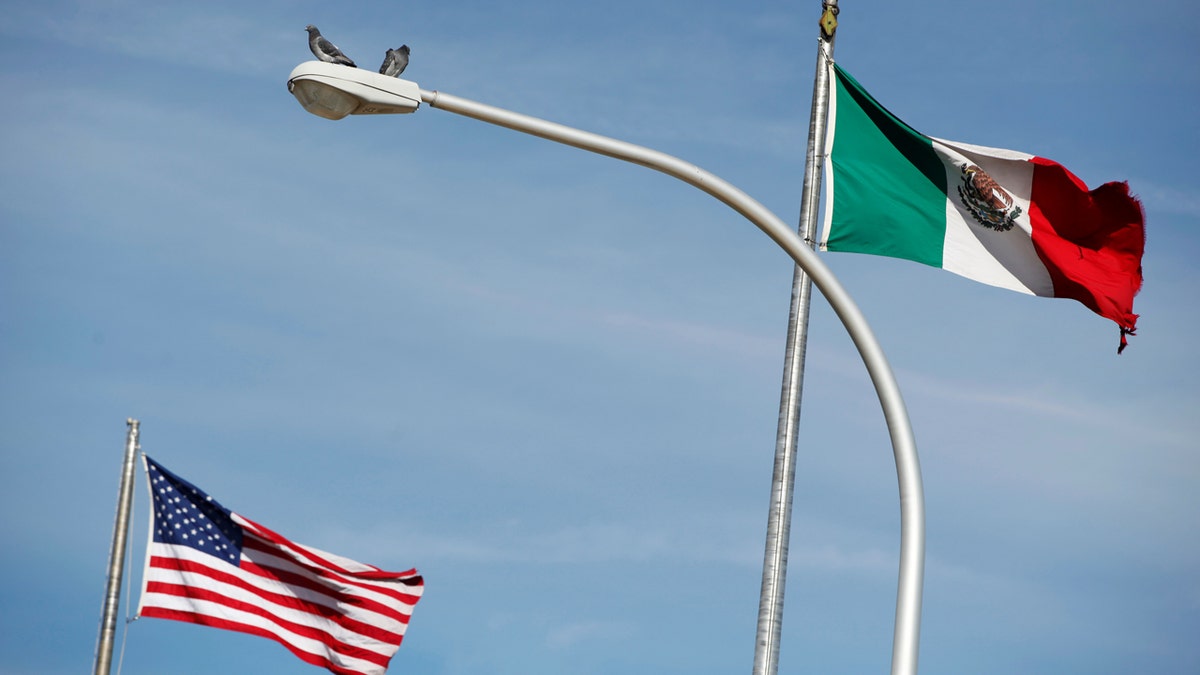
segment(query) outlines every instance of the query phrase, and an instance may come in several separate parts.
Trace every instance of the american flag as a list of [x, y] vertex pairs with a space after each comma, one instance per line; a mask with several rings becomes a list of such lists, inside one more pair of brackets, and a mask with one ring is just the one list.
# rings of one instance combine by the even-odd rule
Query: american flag
[[278, 641], [302, 660], [340, 674], [382, 674], [401, 643], [413, 609], [423, 592], [423, 580], [414, 569], [403, 572], [389, 572], [293, 542], [220, 505], [208, 495], [143, 454], [153, 502], [153, 529], [147, 552], [138, 616], [179, 620], [266, 637]]

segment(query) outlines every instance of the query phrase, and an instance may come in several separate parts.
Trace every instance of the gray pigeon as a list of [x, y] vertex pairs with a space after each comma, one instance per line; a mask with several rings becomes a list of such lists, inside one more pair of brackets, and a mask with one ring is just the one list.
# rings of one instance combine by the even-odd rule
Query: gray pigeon
[[397, 77], [403, 73], [408, 64], [409, 60], [410, 49], [407, 45], [403, 45], [397, 49], [388, 49], [386, 53], [385, 58], [379, 70], [380, 73], [388, 76]]
[[312, 52], [318, 59], [324, 62], [354, 67], [357, 65], [350, 59], [335, 45], [322, 36], [317, 28], [311, 24], [305, 27], [309, 35], [309, 45]]

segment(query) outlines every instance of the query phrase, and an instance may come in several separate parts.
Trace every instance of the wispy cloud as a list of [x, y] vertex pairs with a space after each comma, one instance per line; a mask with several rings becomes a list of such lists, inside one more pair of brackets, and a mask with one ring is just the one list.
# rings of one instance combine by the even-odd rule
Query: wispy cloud
[[732, 520], [710, 527], [694, 523], [680, 523], [674, 528], [617, 522], [596, 522], [545, 529], [530, 523], [489, 523], [472, 532], [433, 532], [404, 527], [384, 527], [350, 530], [340, 525], [329, 524], [318, 534], [327, 547], [369, 551], [376, 558], [411, 560], [416, 556], [426, 561], [449, 561], [478, 564], [526, 564], [557, 565], [674, 560], [720, 562], [738, 565], [756, 565], [761, 563], [761, 542], [758, 538], [762, 526], [757, 519], [744, 520], [735, 529]]
[[806, 547], [802, 545], [789, 549], [789, 560], [804, 567], [833, 572], [883, 572], [894, 573], [898, 564], [898, 553], [894, 551], [884, 551], [877, 549], [850, 550], [840, 545], [827, 544], [817, 547]]
[[282, 28], [261, 23], [261, 16], [212, 6], [162, 5], [141, 7], [137, 21], [129, 21], [125, 13], [102, 4], [84, 2], [68, 9], [33, 4], [7, 9], [6, 34], [18, 29], [72, 46], [103, 50], [136, 58], [229, 72], [276, 73], [287, 60], [287, 55], [293, 53], [302, 58], [307, 51], [287, 47], [304, 44], [301, 26], [296, 26], [292, 36]]
[[1200, 218], [1200, 190], [1190, 186], [1186, 188], [1182, 187], [1162, 184], [1144, 178], [1130, 179], [1131, 189], [1142, 201], [1146, 209], [1152, 212], [1167, 213]]
[[596, 317], [599, 323], [617, 331], [644, 337], [651, 337], [681, 346], [715, 349], [733, 356], [747, 357], [768, 354], [774, 356], [779, 347], [779, 340], [722, 326], [621, 312], [605, 312]]
[[[760, 514], [747, 514], [739, 518], [714, 516], [699, 527], [680, 522], [675, 528], [616, 522], [591, 523], [541, 530], [529, 523], [490, 524], [470, 533], [433, 532], [406, 527], [382, 527], [350, 530], [343, 526], [326, 525], [316, 537], [329, 549], [367, 552], [362, 555], [375, 560], [394, 560], [403, 565], [418, 559], [425, 565], [451, 562], [473, 564], [568, 565], [606, 563], [641, 564], [685, 560], [690, 563], [731, 565], [754, 571], [762, 566], [763, 526]], [[793, 541], [788, 557], [794, 567], [830, 573], [889, 577], [897, 571], [898, 551], [880, 549], [868, 541], [841, 541], [810, 545], [804, 541]], [[843, 539], [852, 535], [832, 524], [819, 526], [830, 536]], [[594, 628], [565, 631], [562, 640]]]
[[903, 376], [906, 392], [958, 404], [972, 403], [993, 411], [1009, 411], [1028, 416], [1110, 431], [1121, 436], [1138, 437], [1152, 442], [1183, 447], [1194, 443], [1194, 430], [1162, 423], [1149, 417], [1133, 418], [1123, 412], [1119, 401], [1115, 404], [1096, 400], [1078, 398], [1078, 392], [1001, 388], [993, 384], [981, 385], [977, 381], [950, 380], [908, 371]]
[[621, 639], [630, 635], [636, 630], [636, 623], [629, 621], [608, 621], [595, 620], [569, 623], [551, 628], [546, 637], [547, 646], [553, 649], [567, 649], [575, 646], [582, 642], [594, 640], [601, 640], [615, 643]]

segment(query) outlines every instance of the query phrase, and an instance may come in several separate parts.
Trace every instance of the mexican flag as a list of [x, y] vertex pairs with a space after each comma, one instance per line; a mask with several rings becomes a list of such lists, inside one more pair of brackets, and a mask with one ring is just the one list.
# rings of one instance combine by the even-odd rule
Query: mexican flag
[[1090, 191], [1082, 181], [1058, 163], [1026, 153], [941, 140], [918, 133], [874, 100], [846, 71], [830, 63], [830, 107], [825, 152], [825, 223], [820, 245], [823, 250], [865, 253], [902, 258], [941, 268], [983, 283], [1038, 296], [1072, 298], [1121, 326], [1121, 348], [1137, 326], [1132, 302], [1142, 283], [1141, 261], [1144, 247], [1144, 211], [1123, 182], [1110, 182]]

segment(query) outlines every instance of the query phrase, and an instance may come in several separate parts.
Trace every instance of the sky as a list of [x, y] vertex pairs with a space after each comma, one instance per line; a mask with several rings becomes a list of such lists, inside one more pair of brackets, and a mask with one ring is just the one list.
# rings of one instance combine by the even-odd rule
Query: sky
[[[388, 569], [419, 568], [427, 585], [391, 674], [739, 673], [751, 670], [793, 262], [745, 219], [703, 193], [658, 173], [422, 106], [415, 114], [326, 120], [305, 113], [285, 88], [291, 68], [310, 58], [303, 26], [312, 22], [364, 68], [376, 68], [387, 48], [412, 47], [406, 79], [449, 93], [647, 146], [692, 162], [736, 185], [790, 224], [798, 219], [820, 10], [818, 1], [402, 2], [50, 2], [5, 4], [0, 59], [0, 390], [0, 675], [80, 673], [93, 667], [127, 418], [140, 420], [141, 449], [227, 506], [297, 541]], [[919, 671], [930, 675], [1200, 673], [1200, 312], [1200, 200], [1194, 152], [1200, 147], [1200, 10], [1194, 2], [843, 2], [840, 13], [835, 59], [901, 119], [928, 135], [1035, 153], [1063, 163], [1091, 186], [1125, 179], [1146, 208], [1147, 238], [1138, 335], [1118, 358], [1118, 328], [1074, 301], [1026, 297], [907, 261], [849, 254], [821, 254], [863, 311], [895, 371], [916, 434], [928, 513]], [[779, 673], [885, 673], [890, 665], [899, 551], [899, 508], [894, 460], [878, 402], [856, 350], [825, 301], [815, 295], [810, 325]], [[122, 596], [123, 673], [320, 673], [272, 641], [166, 620], [126, 621], [130, 600]], [[138, 588], [147, 526], [144, 478], [139, 471], [127, 585]]]

